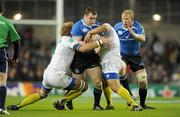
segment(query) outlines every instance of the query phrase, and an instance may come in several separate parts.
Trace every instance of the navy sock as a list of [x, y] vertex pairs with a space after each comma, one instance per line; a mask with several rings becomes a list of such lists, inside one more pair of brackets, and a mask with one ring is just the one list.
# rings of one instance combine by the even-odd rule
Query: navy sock
[[147, 94], [147, 89], [144, 89], [140, 88], [139, 91], [140, 101], [140, 105], [143, 106], [145, 105], [145, 102]]
[[95, 106], [100, 105], [100, 101], [102, 92], [103, 91], [96, 88], [95, 87], [93, 92], [94, 96], [94, 104]]
[[120, 79], [120, 83], [124, 86], [122, 87], [126, 88], [129, 92], [132, 97], [133, 95], [129, 87], [129, 84], [128, 79], [126, 75], [122, 76]]
[[7, 90], [6, 86], [0, 86], [0, 108], [4, 110], [5, 110], [5, 104], [6, 98]]

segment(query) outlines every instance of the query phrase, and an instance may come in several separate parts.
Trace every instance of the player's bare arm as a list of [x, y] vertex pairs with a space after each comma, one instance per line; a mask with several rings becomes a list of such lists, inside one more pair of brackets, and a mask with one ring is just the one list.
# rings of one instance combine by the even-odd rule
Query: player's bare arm
[[93, 41], [92, 43], [88, 43], [81, 45], [78, 49], [78, 51], [83, 52], [87, 52], [99, 47], [101, 47], [103, 45], [107, 45], [109, 43], [109, 39], [107, 38], [102, 38], [99, 40]]
[[133, 36], [136, 40], [143, 42], [145, 42], [145, 36], [143, 35], [137, 34], [133, 31], [131, 27], [127, 27], [129, 31]]
[[90, 31], [86, 34], [85, 39], [84, 37], [85, 42], [91, 42], [92, 41], [91, 38], [92, 35], [97, 34], [104, 32], [108, 32], [106, 31], [110, 30], [110, 26], [106, 24], [104, 24]]

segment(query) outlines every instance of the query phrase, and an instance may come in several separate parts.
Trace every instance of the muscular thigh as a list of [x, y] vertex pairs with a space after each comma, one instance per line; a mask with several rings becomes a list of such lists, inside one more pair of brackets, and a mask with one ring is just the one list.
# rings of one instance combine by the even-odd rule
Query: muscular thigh
[[56, 88], [63, 89], [70, 85], [72, 81], [72, 78], [66, 74], [66, 73], [62, 71], [58, 71], [57, 73], [57, 71], [49, 70], [46, 69], [43, 76], [43, 86], [47, 88], [52, 88], [52, 87]]
[[84, 77], [84, 73], [80, 74], [78, 74], [72, 73], [72, 78], [83, 80], [85, 80]]
[[88, 68], [87, 70], [87, 74], [92, 81], [96, 81], [97, 80], [101, 81], [102, 79], [102, 72], [100, 66], [97, 66], [93, 68]]

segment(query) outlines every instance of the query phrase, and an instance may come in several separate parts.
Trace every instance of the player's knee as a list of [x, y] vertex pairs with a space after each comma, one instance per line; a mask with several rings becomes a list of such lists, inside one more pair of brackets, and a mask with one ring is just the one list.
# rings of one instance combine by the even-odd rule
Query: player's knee
[[6, 79], [2, 78], [0, 78], [0, 86], [6, 86]]
[[118, 87], [112, 86], [114, 87], [109, 87], [113, 90], [112, 91], [116, 93], [118, 91], [119, 87]]
[[140, 85], [140, 88], [144, 88], [143, 89], [147, 88], [147, 74], [145, 70], [143, 70], [141, 71], [136, 73], [136, 76]]
[[0, 82], [0, 86], [6, 86], [6, 82]]
[[146, 89], [148, 84], [147, 85], [147, 81], [141, 81], [140, 83], [139, 81], [140, 88], [145, 89]]
[[99, 80], [98, 81], [94, 83], [96, 88], [100, 90], [102, 90], [103, 85], [102, 87], [102, 82], [103, 81]]
[[135, 73], [136, 77], [138, 80], [138, 81], [142, 82], [140, 81], [147, 81], [147, 74], [145, 69], [144, 69], [142, 70], [141, 70]]
[[119, 87], [120, 86], [113, 84], [115, 83], [108, 83], [108, 85], [112, 90], [112, 91], [116, 93], [118, 91]]
[[4, 73], [0, 73], [0, 86], [6, 86], [7, 75]]

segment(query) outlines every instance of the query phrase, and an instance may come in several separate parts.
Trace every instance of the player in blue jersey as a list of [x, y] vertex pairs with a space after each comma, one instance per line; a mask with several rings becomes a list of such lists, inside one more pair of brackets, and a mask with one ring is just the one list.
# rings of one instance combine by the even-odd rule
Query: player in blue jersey
[[[103, 110], [103, 109], [100, 105], [100, 100], [102, 92], [102, 73], [100, 65], [100, 59], [98, 55], [99, 54], [96, 54], [94, 50], [93, 51], [84, 53], [76, 51], [75, 54], [74, 58], [71, 65], [71, 69], [73, 73], [73, 77], [76, 78], [80, 79], [84, 79], [84, 75], [85, 71], [90, 79], [91, 79], [95, 86], [93, 93], [94, 93], [94, 103], [93, 110]], [[76, 22], [72, 28], [71, 33], [72, 36], [78, 41], [84, 41], [84, 38], [87, 32], [99, 26], [101, 24], [96, 21], [97, 15], [97, 13], [93, 8], [89, 7], [85, 9], [85, 10], [83, 18]], [[106, 109], [114, 109], [114, 107], [113, 107], [110, 99], [111, 95], [110, 96], [111, 91], [109, 87], [105, 87], [104, 90], [106, 98], [108, 103]], [[73, 109], [71, 101], [68, 104], [67, 102], [67, 106], [69, 109]], [[69, 91], [65, 94], [68, 96], [69, 95], [74, 91]], [[62, 106], [62, 111], [64, 108], [64, 106]], [[56, 106], [57, 108], [57, 105]]]
[[[144, 63], [140, 55], [140, 46], [142, 42], [145, 42], [145, 32], [143, 27], [138, 21], [134, 21], [134, 15], [133, 11], [129, 10], [125, 10], [122, 12], [121, 19], [123, 21], [116, 24], [115, 24], [114, 28], [116, 31], [118, 35], [120, 42], [120, 47], [121, 47], [120, 51], [122, 58], [126, 63], [126, 64], [130, 65], [130, 69], [134, 72], [135, 76], [137, 79], [139, 83], [139, 87], [140, 105], [145, 109], [156, 109], [153, 107], [147, 106], [145, 103], [146, 98], [147, 94], [147, 90], [148, 84], [147, 79], [147, 75]], [[129, 90], [130, 94], [132, 94], [129, 88], [128, 83], [127, 76], [125, 75], [120, 77], [120, 80], [122, 84], [125, 88]]]

